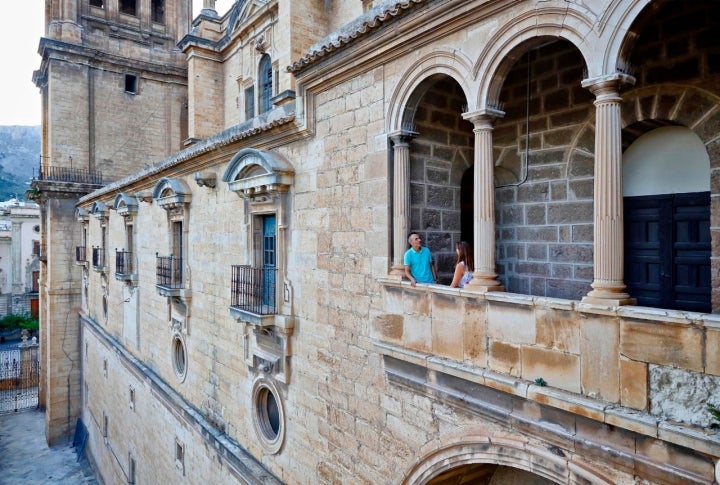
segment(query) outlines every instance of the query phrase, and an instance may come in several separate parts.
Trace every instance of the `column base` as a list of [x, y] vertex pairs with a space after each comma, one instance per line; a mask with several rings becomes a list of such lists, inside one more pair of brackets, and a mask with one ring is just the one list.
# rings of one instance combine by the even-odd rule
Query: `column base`
[[634, 298], [631, 298], [630, 295], [624, 292], [617, 292], [617, 293], [605, 291], [592, 290], [586, 296], [582, 298], [581, 302], [585, 303], [609, 306], [617, 306], [636, 305], [638, 301]]
[[405, 274], [404, 265], [393, 264], [387, 277], [390, 279], [401, 281], [405, 278]]
[[505, 290], [504, 286], [501, 283], [494, 279], [477, 278], [473, 278], [464, 288], [472, 291], [491, 292], [504, 292]]

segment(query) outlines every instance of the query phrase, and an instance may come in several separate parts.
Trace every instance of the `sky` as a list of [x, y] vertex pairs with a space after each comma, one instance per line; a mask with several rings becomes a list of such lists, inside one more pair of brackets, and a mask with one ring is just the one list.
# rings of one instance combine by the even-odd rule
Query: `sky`
[[[0, 65], [7, 66], [0, 77], [0, 125], [39, 125], [41, 117], [41, 102], [39, 90], [32, 82], [33, 71], [39, 68], [41, 59], [37, 52], [39, 41], [44, 33], [44, 0], [24, 0], [18, 1], [0, 0], [0, 17], [6, 20], [0, 31]], [[235, 0], [217, 0], [216, 7], [218, 14], [223, 15]], [[203, 5], [203, 0], [193, 0], [194, 17], [199, 13]], [[12, 22], [7, 19], [17, 19]]]

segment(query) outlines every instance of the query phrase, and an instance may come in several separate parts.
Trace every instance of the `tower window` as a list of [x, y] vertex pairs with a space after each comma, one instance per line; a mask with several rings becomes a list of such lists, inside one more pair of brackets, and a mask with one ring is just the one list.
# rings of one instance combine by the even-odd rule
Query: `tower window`
[[104, 0], [90, 0], [90, 5], [94, 7], [104, 8]]
[[272, 83], [273, 73], [270, 55], [264, 54], [260, 62], [259, 69], [259, 86], [260, 92], [259, 109], [259, 113], [263, 113], [270, 110], [271, 106], [270, 100], [272, 96]]
[[134, 75], [126, 74], [125, 77], [125, 92], [132, 94], [138, 94], [138, 77]]
[[152, 12], [152, 21], [156, 23], [160, 23], [160, 24], [164, 23], [164, 12], [165, 8], [164, 4], [164, 0], [152, 0], [151, 8]]
[[120, 12], [124, 14], [135, 16], [137, 15], [137, 0], [120, 0]]

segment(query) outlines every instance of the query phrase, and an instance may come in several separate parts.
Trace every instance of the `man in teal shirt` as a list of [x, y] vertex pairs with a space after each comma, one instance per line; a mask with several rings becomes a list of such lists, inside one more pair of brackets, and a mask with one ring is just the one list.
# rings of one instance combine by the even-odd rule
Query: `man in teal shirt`
[[411, 247], [406, 252], [404, 256], [404, 262], [405, 276], [411, 281], [411, 286], [415, 286], [417, 282], [429, 284], [438, 282], [435, 267], [430, 250], [426, 247], [422, 245], [422, 238], [418, 233], [412, 232], [409, 236], [408, 241]]

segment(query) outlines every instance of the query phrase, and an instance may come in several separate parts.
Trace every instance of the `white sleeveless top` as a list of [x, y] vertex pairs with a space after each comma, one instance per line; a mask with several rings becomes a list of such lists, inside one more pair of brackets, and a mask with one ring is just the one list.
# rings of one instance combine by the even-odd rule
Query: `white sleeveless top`
[[461, 262], [458, 264], [462, 264], [465, 269], [464, 273], [460, 281], [458, 287], [462, 288], [473, 279], [473, 275], [471, 271], [466, 267], [465, 262]]

